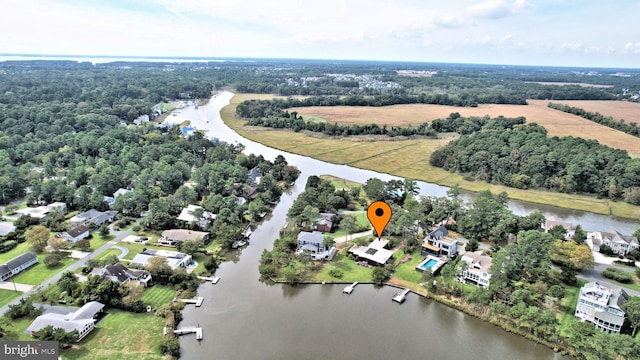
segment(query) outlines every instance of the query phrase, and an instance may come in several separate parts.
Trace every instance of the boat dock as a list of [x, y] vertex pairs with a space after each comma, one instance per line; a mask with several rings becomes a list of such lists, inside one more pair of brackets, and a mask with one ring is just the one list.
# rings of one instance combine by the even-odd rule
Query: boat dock
[[196, 335], [196, 339], [198, 340], [202, 340], [203, 338], [203, 331], [201, 327], [182, 327], [184, 328], [180, 328], [173, 331], [177, 336], [193, 333], [197, 334]]
[[354, 282], [354, 283], [348, 286], [343, 289], [343, 293], [349, 294], [350, 295], [358, 283], [359, 282]]
[[392, 300], [397, 302], [399, 303], [403, 303], [406, 297], [406, 296], [410, 291], [409, 289], [405, 289], [404, 291], [396, 293], [393, 297]]
[[201, 280], [207, 281], [211, 281], [213, 284], [217, 284], [219, 282], [220, 278], [221, 277], [216, 276], [214, 277], [210, 277], [198, 276], [197, 278]]
[[[204, 298], [202, 297], [196, 297], [198, 298], [188, 299], [181, 299], [178, 301], [190, 304], [195, 304], [196, 307], [200, 307], [202, 305]], [[175, 303], [175, 298], [174, 301]]]

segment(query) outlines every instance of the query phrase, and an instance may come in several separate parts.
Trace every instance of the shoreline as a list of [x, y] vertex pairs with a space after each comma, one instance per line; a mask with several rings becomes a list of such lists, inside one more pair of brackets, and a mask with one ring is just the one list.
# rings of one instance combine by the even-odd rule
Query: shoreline
[[[466, 181], [460, 175], [447, 172], [438, 168], [431, 172], [437, 172], [440, 176], [436, 178], [423, 176], [407, 176], [397, 172], [386, 170], [384, 166], [366, 167], [346, 162], [338, 162], [317, 157], [307, 151], [294, 148], [284, 148], [278, 145], [276, 140], [266, 141], [259, 135], [266, 132], [249, 128], [244, 125], [244, 120], [235, 118], [235, 107], [239, 102], [244, 101], [243, 97], [251, 98], [251, 94], [234, 94], [227, 105], [222, 108], [220, 115], [223, 122], [239, 134], [248, 139], [276, 149], [337, 165], [347, 165], [358, 169], [369, 170], [394, 176], [406, 177], [425, 182], [442, 186], [450, 187], [458, 184], [461, 190], [476, 193], [486, 190], [496, 193], [504, 191], [509, 194], [509, 199], [535, 204], [539, 204], [572, 210], [582, 211], [602, 215], [607, 215], [628, 220], [634, 220], [640, 217], [640, 206], [636, 206], [623, 202], [606, 199], [599, 199], [590, 196], [575, 194], [568, 194], [539, 190], [523, 190], [477, 181]], [[321, 139], [292, 131], [282, 131], [274, 130], [267, 133], [285, 133], [287, 140], [305, 144], [310, 139], [316, 142]]]

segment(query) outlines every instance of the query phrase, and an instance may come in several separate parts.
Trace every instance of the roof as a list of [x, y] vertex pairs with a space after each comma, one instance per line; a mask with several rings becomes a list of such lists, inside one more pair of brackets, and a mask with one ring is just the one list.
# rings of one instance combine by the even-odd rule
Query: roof
[[600, 310], [596, 310], [594, 313], [595, 319], [599, 319], [612, 324], [622, 326], [624, 322], [625, 318], [624, 316], [620, 316], [609, 312]]
[[144, 266], [146, 266], [149, 259], [154, 256], [161, 256], [167, 258], [167, 264], [173, 269], [177, 268], [182, 263], [186, 260], [191, 259], [191, 256], [183, 253], [173, 251], [161, 250], [150, 250], [148, 249], [137, 255], [131, 260], [131, 264], [138, 264]]
[[105, 266], [105, 270], [110, 276], [114, 277], [121, 283], [128, 281], [130, 278], [129, 274], [127, 272], [128, 269], [123, 265], [120, 263], [115, 263], [117, 264], [109, 265]]
[[545, 230], [548, 231], [555, 226], [559, 225], [564, 227], [567, 231], [573, 230], [577, 229], [575, 224], [560, 221], [555, 217], [553, 216], [546, 219], [545, 226]]
[[121, 195], [123, 195], [132, 192], [132, 190], [121, 188], [120, 188], [113, 193], [113, 197], [114, 199]]
[[320, 232], [318, 231], [308, 232], [302, 231], [298, 234], [297, 238], [298, 242], [303, 242], [322, 245], [324, 239], [324, 235]]
[[181, 229], [172, 229], [163, 231], [161, 235], [165, 238], [169, 240], [179, 241], [183, 242], [187, 240], [191, 240], [202, 239], [208, 237], [209, 233], [205, 232], [191, 230]]
[[10, 260], [5, 263], [10, 269], [14, 269], [19, 267], [23, 265], [28, 262], [32, 261], [34, 259], [38, 260], [35, 254], [27, 252], [20, 255]]
[[619, 232], [615, 230], [611, 230], [610, 232], [601, 232], [602, 237], [603, 239], [607, 239], [611, 242], [616, 243], [624, 243], [632, 245], [633, 244], [638, 245], [638, 239], [632, 236], [629, 236], [623, 235]]
[[479, 250], [481, 251], [469, 252], [465, 253], [462, 257], [462, 261], [467, 262], [469, 270], [479, 270], [482, 272], [489, 272], [490, 268], [492, 264], [492, 257], [483, 254], [483, 251]]
[[70, 236], [74, 238], [90, 230], [89, 228], [84, 225], [80, 225], [66, 232], [69, 236]]
[[1, 266], [0, 264], [0, 278], [7, 274], [12, 272], [12, 271], [6, 264], [2, 264]]
[[15, 225], [11, 222], [7, 222], [4, 221], [0, 222], [0, 236], [3, 236], [8, 234], [16, 230], [16, 229]]
[[393, 256], [393, 251], [384, 248], [387, 244], [389, 240], [384, 240], [376, 239], [368, 246], [360, 246], [351, 248], [349, 252], [354, 254], [361, 258], [363, 258], [377, 263], [383, 265]]
[[79, 309], [70, 307], [41, 305], [33, 304], [44, 313], [37, 317], [30, 325], [24, 333], [36, 332], [50, 325], [56, 328], [61, 328], [68, 332], [74, 330], [80, 331], [83, 327], [94, 322], [93, 316], [104, 308], [104, 304], [94, 301], [86, 304]]
[[[177, 218], [177, 220], [185, 221], [190, 223], [196, 220], [195, 216], [192, 214], [198, 209], [204, 209], [200, 206], [194, 205], [189, 205], [185, 208], [183, 208], [180, 214]], [[216, 219], [216, 215], [206, 211], [202, 211], [202, 220], [212, 219]]]
[[449, 235], [448, 234], [448, 231], [444, 225], [442, 225], [432, 230], [429, 234], [429, 236], [436, 238], [438, 238]]
[[106, 306], [101, 303], [96, 301], [92, 301], [87, 303], [75, 312], [70, 318], [70, 320], [91, 319]]

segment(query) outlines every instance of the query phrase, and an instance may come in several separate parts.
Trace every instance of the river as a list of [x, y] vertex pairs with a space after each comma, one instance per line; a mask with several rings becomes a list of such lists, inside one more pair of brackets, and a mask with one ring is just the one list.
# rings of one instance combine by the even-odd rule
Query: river
[[[360, 182], [372, 177], [390, 180], [392, 176], [346, 166], [331, 164], [269, 148], [241, 137], [222, 122], [219, 115], [220, 110], [234, 95], [223, 91], [197, 110], [190, 108], [181, 110], [181, 116], [189, 118], [195, 127], [211, 129], [206, 134], [224, 141], [244, 144], [246, 153], [261, 154], [272, 161], [279, 153], [303, 172], [293, 187], [285, 194], [270, 216], [251, 235], [250, 246], [229, 254], [229, 261], [223, 263], [216, 273], [222, 279], [215, 285], [204, 283], [197, 292], [205, 299], [201, 308], [186, 306], [181, 326], [201, 325], [205, 339], [199, 342], [191, 334], [180, 338], [182, 359], [353, 359], [360, 358], [379, 359], [397, 357], [408, 359], [456, 359], [472, 357], [476, 359], [552, 359], [561, 358], [549, 349], [431, 300], [410, 294], [402, 305], [392, 302], [393, 288], [359, 284], [351, 295], [342, 294], [343, 285], [309, 285], [294, 287], [259, 281], [258, 262], [262, 251], [271, 247], [285, 221], [287, 210], [302, 191], [309, 175], [329, 174]], [[604, 230], [615, 227], [628, 234], [640, 226], [637, 222], [581, 212], [510, 201], [509, 206], [515, 213], [524, 214], [540, 208], [547, 216], [554, 215], [593, 230]], [[441, 186], [419, 182], [421, 194], [443, 196], [447, 189]]]

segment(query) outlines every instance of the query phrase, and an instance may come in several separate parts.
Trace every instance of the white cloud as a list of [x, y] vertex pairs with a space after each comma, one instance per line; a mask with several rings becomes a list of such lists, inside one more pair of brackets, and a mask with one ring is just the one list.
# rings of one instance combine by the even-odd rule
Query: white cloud
[[560, 46], [560, 48], [563, 50], [571, 51], [576, 52], [581, 52], [585, 50], [585, 49], [582, 43], [565, 43]]
[[467, 25], [467, 21], [460, 17], [448, 14], [436, 17], [433, 22], [437, 26], [447, 28], [459, 28]]
[[503, 0], [488, 0], [488, 1], [470, 6], [467, 9], [473, 17], [493, 19], [497, 19], [505, 17], [511, 14], [524, 11], [535, 6], [526, 0], [518, 0], [509, 3]]
[[637, 54], [640, 53], [640, 42], [634, 42], [636, 43], [631, 42], [627, 42], [624, 46], [623, 48], [623, 52], [626, 53], [633, 53]]

